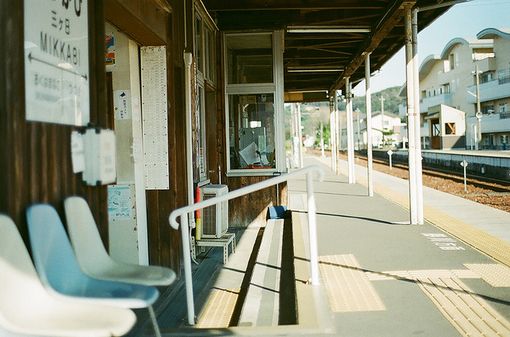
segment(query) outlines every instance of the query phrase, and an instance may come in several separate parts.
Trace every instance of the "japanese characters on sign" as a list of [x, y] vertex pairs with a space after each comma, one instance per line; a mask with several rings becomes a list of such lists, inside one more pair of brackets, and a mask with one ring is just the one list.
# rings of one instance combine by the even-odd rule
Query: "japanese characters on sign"
[[24, 0], [24, 35], [26, 115], [27, 120], [82, 126], [89, 123], [89, 92], [88, 25], [87, 0]]

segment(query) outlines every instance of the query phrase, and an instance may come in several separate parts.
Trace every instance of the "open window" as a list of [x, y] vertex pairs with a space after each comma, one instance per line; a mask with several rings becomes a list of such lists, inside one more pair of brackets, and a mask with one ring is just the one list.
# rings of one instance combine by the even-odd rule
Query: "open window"
[[226, 97], [227, 142], [228, 146], [227, 167], [229, 175], [270, 175], [277, 171], [281, 172], [284, 168], [283, 143], [283, 75], [282, 32], [269, 32], [267, 33], [238, 33], [225, 35]]

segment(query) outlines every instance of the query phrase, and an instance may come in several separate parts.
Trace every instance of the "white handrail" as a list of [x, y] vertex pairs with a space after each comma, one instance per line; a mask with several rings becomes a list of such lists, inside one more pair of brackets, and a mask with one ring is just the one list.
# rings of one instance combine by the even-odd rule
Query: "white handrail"
[[319, 285], [319, 279], [316, 220], [316, 208], [312, 182], [313, 172], [318, 173], [319, 178], [322, 182], [324, 175], [323, 169], [316, 165], [311, 165], [287, 174], [282, 175], [232, 191], [224, 195], [219, 196], [174, 210], [169, 216], [169, 223], [173, 229], [177, 230], [180, 227], [176, 217], [180, 217], [182, 227], [181, 231], [186, 292], [188, 323], [190, 325], [195, 325], [195, 318], [192, 277], [191, 268], [191, 255], [189, 243], [189, 237], [188, 214], [194, 211], [242, 196], [280, 183], [286, 181], [291, 177], [306, 174], [307, 180], [308, 220], [310, 256], [311, 282], [312, 285]]

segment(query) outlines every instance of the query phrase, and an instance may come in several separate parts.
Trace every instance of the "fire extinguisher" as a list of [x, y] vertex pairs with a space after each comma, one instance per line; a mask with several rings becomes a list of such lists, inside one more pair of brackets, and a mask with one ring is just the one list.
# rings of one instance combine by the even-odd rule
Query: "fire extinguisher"
[[[197, 241], [201, 240], [202, 232], [201, 212], [201, 210], [196, 210], [195, 213], [195, 221], [196, 227], [195, 236]], [[197, 203], [201, 201], [201, 194], [200, 187], [197, 186], [195, 190], [195, 202]]]

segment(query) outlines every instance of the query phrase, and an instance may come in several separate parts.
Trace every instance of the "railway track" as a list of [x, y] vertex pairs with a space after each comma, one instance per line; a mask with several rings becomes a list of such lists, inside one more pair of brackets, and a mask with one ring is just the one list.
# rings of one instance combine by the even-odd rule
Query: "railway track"
[[[491, 190], [497, 193], [510, 193], [510, 182], [503, 180], [494, 178], [478, 176], [470, 174], [467, 177], [467, 182], [469, 185]], [[424, 167], [422, 171], [424, 175], [428, 175], [434, 177], [446, 179], [459, 183], [463, 183], [464, 180], [462, 175], [455, 171], [450, 171], [436, 168]], [[398, 162], [400, 163], [393, 163], [392, 166], [406, 170], [408, 169], [408, 165]], [[389, 165], [388, 160], [384, 160], [379, 158], [374, 158], [373, 162], [385, 165]], [[359, 158], [366, 161], [367, 160], [365, 156], [359, 155]]]

